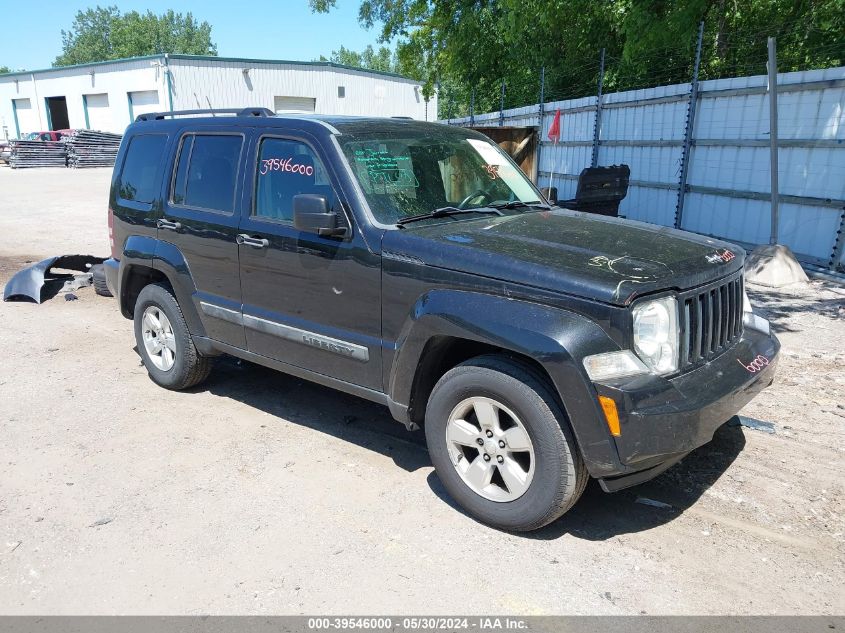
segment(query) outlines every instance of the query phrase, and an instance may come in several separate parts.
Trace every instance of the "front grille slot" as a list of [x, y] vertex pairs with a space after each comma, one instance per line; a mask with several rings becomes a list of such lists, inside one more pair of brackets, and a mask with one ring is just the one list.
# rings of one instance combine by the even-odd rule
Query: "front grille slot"
[[731, 346], [742, 335], [743, 279], [741, 274], [730, 280], [681, 295], [680, 326], [681, 337], [680, 366], [681, 371], [713, 359]]

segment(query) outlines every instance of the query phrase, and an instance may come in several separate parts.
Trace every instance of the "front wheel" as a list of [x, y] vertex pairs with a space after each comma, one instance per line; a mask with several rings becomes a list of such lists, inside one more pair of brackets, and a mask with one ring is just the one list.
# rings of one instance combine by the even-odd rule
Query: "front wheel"
[[427, 445], [438, 476], [449, 493], [469, 514], [494, 527], [512, 531], [527, 531], [537, 529], [555, 520], [573, 506], [584, 490], [588, 476], [564, 415], [545, 382], [519, 364], [498, 356], [482, 356], [468, 361], [447, 372], [434, 387], [426, 410], [425, 427]]

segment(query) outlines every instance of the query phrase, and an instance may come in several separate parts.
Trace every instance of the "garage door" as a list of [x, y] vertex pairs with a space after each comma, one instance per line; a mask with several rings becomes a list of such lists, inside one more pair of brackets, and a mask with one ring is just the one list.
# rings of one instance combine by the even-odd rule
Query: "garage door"
[[31, 100], [27, 98], [15, 99], [12, 100], [18, 126], [19, 137], [22, 137], [28, 133], [41, 131], [38, 121], [38, 115], [32, 105]]
[[88, 129], [104, 131], [112, 131], [113, 123], [109, 103], [108, 95], [104, 93], [102, 94], [94, 94], [84, 95], [84, 97], [87, 113], [87, 125]]
[[316, 99], [309, 97], [274, 96], [274, 109], [276, 113], [291, 112], [315, 112], [316, 104]]
[[159, 103], [159, 96], [157, 91], [137, 91], [128, 93], [133, 119], [141, 114], [152, 112], [158, 112], [162, 110]]

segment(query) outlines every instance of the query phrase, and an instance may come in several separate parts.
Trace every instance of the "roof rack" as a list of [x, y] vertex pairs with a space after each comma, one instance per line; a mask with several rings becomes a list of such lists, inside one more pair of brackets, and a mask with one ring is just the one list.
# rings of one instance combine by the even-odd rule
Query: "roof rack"
[[145, 113], [138, 115], [135, 120], [135, 122], [157, 120], [162, 120], [168, 117], [209, 114], [213, 116], [220, 114], [233, 114], [237, 116], [248, 117], [264, 117], [275, 116], [275, 114], [271, 109], [260, 107], [255, 107], [251, 108], [211, 109], [182, 110], [178, 111]]

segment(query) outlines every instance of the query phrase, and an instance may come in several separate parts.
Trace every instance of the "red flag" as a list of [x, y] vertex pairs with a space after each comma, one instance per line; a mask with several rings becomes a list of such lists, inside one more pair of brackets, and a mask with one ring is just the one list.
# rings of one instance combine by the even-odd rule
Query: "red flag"
[[557, 110], [555, 116], [547, 134], [548, 138], [556, 143], [560, 140], [560, 119], [561, 115], [560, 110]]

